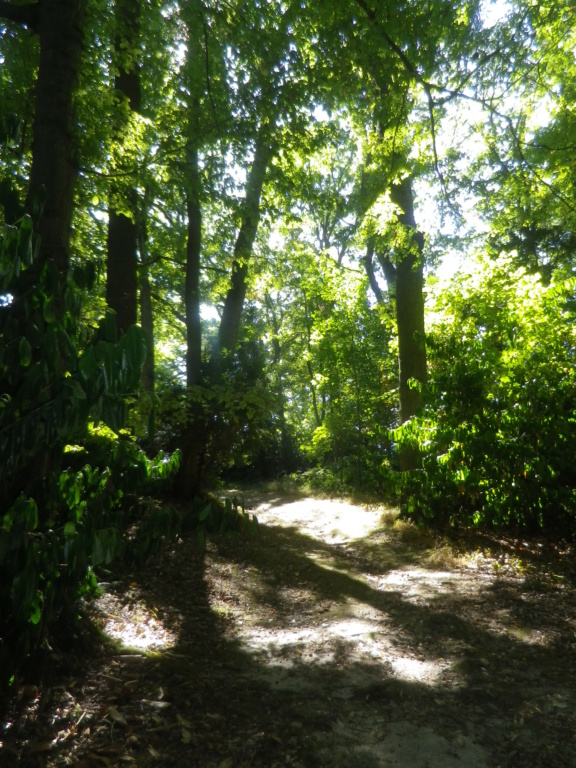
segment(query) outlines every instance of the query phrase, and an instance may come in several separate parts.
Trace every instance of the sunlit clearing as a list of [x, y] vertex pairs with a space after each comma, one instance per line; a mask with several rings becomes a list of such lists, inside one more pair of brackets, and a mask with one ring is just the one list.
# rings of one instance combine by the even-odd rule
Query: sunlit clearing
[[[273, 512], [274, 521], [284, 526], [297, 527], [302, 533], [315, 537], [321, 536], [327, 543], [365, 538], [378, 527], [378, 520], [375, 515], [367, 512], [363, 507], [342, 501], [308, 498], [280, 505], [273, 499], [258, 506], [255, 511], [258, 516], [264, 515], [261, 520], [267, 523], [267, 511]], [[328, 527], [320, 531], [318, 521], [329, 521]]]
[[96, 601], [96, 606], [103, 620], [103, 631], [111, 638], [121, 643], [125, 647], [143, 650], [154, 650], [174, 646], [177, 641], [176, 635], [170, 630], [165, 627], [155, 614], [155, 612], [140, 601], [131, 601], [125, 604], [114, 595], [107, 594]]

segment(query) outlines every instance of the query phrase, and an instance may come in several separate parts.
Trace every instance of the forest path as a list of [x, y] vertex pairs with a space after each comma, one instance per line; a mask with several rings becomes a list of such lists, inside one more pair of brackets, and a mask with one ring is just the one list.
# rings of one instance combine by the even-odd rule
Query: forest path
[[22, 687], [19, 707], [5, 731], [0, 764], [53, 768], [126, 768], [445, 768], [563, 768], [576, 766], [576, 583], [573, 554], [555, 549], [555, 560], [543, 562], [541, 545], [501, 540], [492, 554], [464, 551], [396, 519], [393, 511], [335, 501], [258, 492], [245, 494], [246, 505], [259, 516], [259, 533], [211, 538], [204, 552], [188, 537], [151, 559], [142, 572], [115, 571], [96, 607], [102, 627], [122, 644], [104, 650], [98, 658], [68, 667], [71, 659], [51, 659], [51, 673], [38, 688]]
[[[412, 625], [421, 623], [417, 606], [427, 606], [440, 597], [459, 591], [469, 596], [476, 591], [478, 573], [473, 576], [445, 568], [446, 553], [434, 549], [433, 559], [442, 561], [442, 568], [423, 567], [433, 541], [410, 526], [397, 525], [396, 533], [382, 522], [384, 511], [381, 507], [365, 507], [338, 500], [310, 498], [287, 499], [273, 495], [246, 498], [262, 525], [286, 532], [289, 546], [275, 548], [277, 567], [274, 573], [274, 607], [285, 619], [279, 623], [262, 611], [263, 600], [247, 616], [237, 612], [236, 636], [248, 651], [259, 654], [264, 663], [258, 677], [279, 694], [300, 695], [301, 706], [325, 725], [310, 735], [313, 746], [307, 765], [416, 768], [483, 768], [489, 764], [484, 749], [474, 741], [474, 722], [457, 722], [442, 711], [441, 717], [428, 717], [431, 708], [439, 707], [431, 698], [437, 685], [448, 690], [460, 687], [461, 679], [450, 672], [451, 660], [424, 650], [421, 642], [415, 641]], [[413, 541], [408, 547], [402, 541], [402, 533]], [[241, 582], [246, 590], [251, 576]]]

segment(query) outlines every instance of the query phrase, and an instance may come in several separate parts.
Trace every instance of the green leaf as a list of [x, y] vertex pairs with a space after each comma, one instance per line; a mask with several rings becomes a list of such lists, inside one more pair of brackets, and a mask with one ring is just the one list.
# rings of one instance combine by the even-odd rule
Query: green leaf
[[42, 310], [44, 320], [48, 323], [53, 323], [56, 318], [56, 311], [54, 298], [51, 296], [47, 297], [43, 303]]
[[212, 508], [211, 504], [207, 504], [201, 511], [198, 516], [198, 520], [201, 522], [206, 521], [210, 514], [211, 514]]
[[102, 400], [102, 405], [101, 416], [106, 425], [116, 432], [123, 428], [126, 422], [127, 414], [127, 409], [125, 401], [122, 397], [112, 396], [105, 395]]
[[23, 264], [27, 267], [31, 266], [34, 257], [33, 242], [34, 233], [33, 232], [33, 223], [32, 219], [29, 215], [25, 215], [20, 222], [18, 249], [19, 257]]
[[86, 400], [87, 396], [85, 391], [81, 384], [78, 380], [75, 380], [73, 386], [73, 395], [76, 400]]
[[32, 350], [30, 344], [26, 338], [22, 337], [19, 344], [19, 349], [20, 365], [23, 367], [27, 367], [30, 365], [32, 358]]
[[100, 332], [102, 340], [112, 343], [116, 343], [117, 339], [116, 314], [113, 310], [107, 309], [104, 317], [100, 321]]
[[37, 625], [40, 621], [42, 616], [42, 601], [40, 596], [34, 600], [31, 607], [32, 611], [29, 620], [33, 625]]

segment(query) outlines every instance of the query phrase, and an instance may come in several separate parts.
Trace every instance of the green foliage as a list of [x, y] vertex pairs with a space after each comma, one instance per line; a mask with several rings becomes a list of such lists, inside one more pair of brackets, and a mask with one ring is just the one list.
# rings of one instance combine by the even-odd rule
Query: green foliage
[[258, 518], [253, 514], [246, 512], [243, 499], [235, 496], [231, 499], [227, 498], [223, 500], [211, 496], [203, 501], [197, 500], [188, 519], [188, 524], [196, 530], [199, 543], [204, 547], [208, 533], [224, 536], [243, 531], [254, 536], [258, 530]]
[[462, 278], [437, 301], [435, 322], [430, 337], [431, 377], [429, 403], [423, 414], [396, 431], [395, 438], [402, 445], [416, 445], [422, 454], [422, 470], [409, 480], [407, 512], [439, 524], [470, 524], [568, 532], [573, 529], [576, 504], [576, 475], [573, 458], [576, 452], [575, 343], [573, 301], [576, 284], [572, 277], [544, 286], [539, 277], [514, 268], [510, 258], [502, 258], [496, 266], [482, 260], [471, 274]]
[[140, 329], [132, 328], [118, 341], [113, 316], [105, 316], [79, 354], [79, 338], [89, 334], [79, 326], [80, 300], [78, 285], [89, 289], [94, 273], [90, 264], [74, 270], [71, 278], [64, 279], [50, 262], [40, 263], [36, 258], [38, 242], [29, 216], [12, 226], [6, 225], [0, 247], [0, 437], [0, 502], [3, 510], [0, 525], [0, 686], [3, 690], [11, 674], [71, 606], [77, 593], [92, 582], [92, 567], [109, 563], [121, 555], [141, 558], [166, 521], [133, 518], [138, 510], [138, 496], [155, 483], [165, 484], [178, 467], [179, 456], [161, 455], [150, 462], [127, 433], [116, 434], [126, 420], [125, 397], [139, 386], [140, 373], [146, 349]]
[[369, 305], [367, 280], [361, 271], [341, 266], [326, 252], [318, 253], [302, 239], [295, 226], [290, 232], [286, 249], [290, 254], [290, 261], [284, 254], [276, 253], [277, 288], [267, 301], [268, 317], [276, 351], [271, 371], [277, 394], [277, 406], [289, 432], [296, 437], [300, 456], [300, 467], [307, 467], [306, 483], [313, 481], [325, 490], [329, 488], [383, 491], [391, 453], [388, 431], [395, 418], [394, 400], [397, 383], [397, 362], [392, 340], [393, 326], [386, 309]]
[[197, 451], [202, 454], [201, 465], [202, 479], [207, 487], [221, 474], [230, 474], [232, 468], [243, 474], [254, 472], [268, 450], [274, 452], [275, 429], [270, 416], [272, 397], [265, 374], [262, 344], [258, 338], [245, 338], [227, 362], [226, 368], [215, 381], [211, 381], [209, 365], [203, 384], [190, 389], [177, 384], [161, 389], [159, 395], [159, 441], [167, 450], [187, 439], [193, 440]]

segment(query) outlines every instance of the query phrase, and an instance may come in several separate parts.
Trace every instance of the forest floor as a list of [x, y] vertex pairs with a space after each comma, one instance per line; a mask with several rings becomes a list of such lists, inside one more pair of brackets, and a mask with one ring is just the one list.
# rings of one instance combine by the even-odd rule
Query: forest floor
[[211, 539], [203, 552], [191, 536], [151, 559], [142, 572], [115, 571], [93, 609], [97, 621], [117, 642], [80, 661], [53, 653], [49, 672], [41, 669], [20, 687], [9, 718], [0, 731], [0, 764], [8, 766], [99, 768], [272, 768], [276, 766], [348, 768], [557, 768], [576, 765], [576, 564], [570, 548], [505, 538], [464, 537], [447, 541], [398, 520], [390, 509], [287, 495], [261, 490], [244, 494], [260, 522], [258, 534]]

